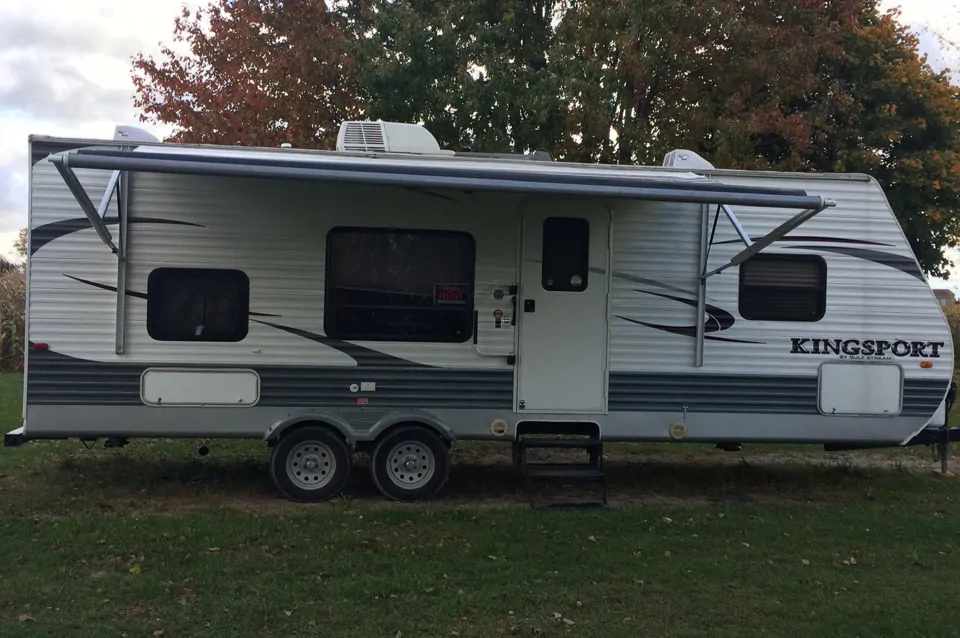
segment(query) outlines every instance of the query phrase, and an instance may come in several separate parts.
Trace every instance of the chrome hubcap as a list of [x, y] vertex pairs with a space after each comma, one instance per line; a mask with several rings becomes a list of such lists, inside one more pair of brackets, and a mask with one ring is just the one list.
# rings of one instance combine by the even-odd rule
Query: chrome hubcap
[[294, 446], [287, 456], [286, 469], [287, 475], [293, 484], [302, 489], [313, 490], [325, 487], [332, 479], [336, 472], [336, 462], [332, 449], [325, 444], [317, 441], [304, 441]]
[[430, 481], [436, 470], [436, 460], [433, 453], [428, 447], [417, 441], [405, 441], [394, 446], [387, 455], [388, 469], [387, 473], [392, 483], [396, 486], [406, 490], [414, 490], [422, 487]]

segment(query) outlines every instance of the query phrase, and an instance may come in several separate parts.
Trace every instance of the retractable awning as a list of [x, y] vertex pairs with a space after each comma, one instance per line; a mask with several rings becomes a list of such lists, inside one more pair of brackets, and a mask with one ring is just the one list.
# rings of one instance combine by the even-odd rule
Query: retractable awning
[[[474, 192], [479, 191], [700, 204], [704, 205], [698, 306], [701, 317], [704, 313], [706, 280], [726, 269], [738, 265], [827, 208], [837, 205], [834, 200], [798, 189], [757, 187], [729, 184], [697, 174], [655, 170], [641, 171], [629, 167], [589, 166], [548, 162], [522, 162], [418, 156], [366, 156], [341, 153], [219, 147], [180, 147], [173, 145], [145, 145], [135, 148], [124, 146], [86, 147], [49, 156], [100, 238], [122, 260], [126, 258], [123, 240], [126, 207], [123, 174], [138, 172], [227, 177], [287, 179]], [[706, 206], [716, 206], [714, 233], [721, 211], [744, 243], [744, 249], [720, 267], [707, 271], [711, 238], [707, 238], [710, 214]], [[800, 211], [757, 240], [751, 239], [732, 210], [740, 206], [787, 209]], [[97, 169], [114, 171], [99, 206], [95, 206], [73, 170], [77, 169]], [[117, 246], [103, 220], [114, 192], [119, 192], [121, 242]], [[702, 365], [703, 326], [698, 330], [696, 364]], [[118, 336], [118, 353], [123, 348]]]
[[648, 176], [640, 172], [599, 170], [595, 171], [573, 170], [559, 163], [538, 165], [527, 163], [505, 166], [506, 162], [453, 160], [442, 158], [433, 160], [346, 156], [338, 157], [333, 154], [303, 154], [193, 148], [166, 150], [162, 148], [142, 147], [134, 150], [99, 148], [80, 149], [51, 156], [50, 160], [69, 169], [79, 168], [234, 177], [292, 179], [476, 191], [489, 191], [663, 201], [667, 202], [821, 210], [829, 205], [828, 200], [801, 190], [734, 186], [687, 173], [670, 176], [666, 172]]

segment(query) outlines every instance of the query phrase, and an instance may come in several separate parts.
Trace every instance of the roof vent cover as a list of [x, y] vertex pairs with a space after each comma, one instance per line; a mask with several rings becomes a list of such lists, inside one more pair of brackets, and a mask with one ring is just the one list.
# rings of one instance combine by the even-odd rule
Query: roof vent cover
[[386, 153], [442, 154], [439, 145], [434, 137], [423, 127], [412, 124], [375, 121], [348, 121], [341, 124], [337, 141], [337, 151], [367, 153]]

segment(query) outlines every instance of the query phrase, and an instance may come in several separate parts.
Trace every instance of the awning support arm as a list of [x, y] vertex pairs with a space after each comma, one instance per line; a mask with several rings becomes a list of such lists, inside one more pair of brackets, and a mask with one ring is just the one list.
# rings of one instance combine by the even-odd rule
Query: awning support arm
[[[717, 216], [719, 216], [719, 211], [722, 211], [731, 223], [736, 233], [747, 248], [751, 246], [752, 241], [731, 209], [726, 205], [720, 205]], [[716, 229], [716, 220], [714, 226], [714, 234]]]
[[[709, 221], [709, 210], [705, 205], [702, 214], [702, 224], [697, 305], [695, 357], [695, 367], [702, 367], [705, 338], [706, 290], [707, 280], [729, 268], [739, 265], [780, 239], [827, 208], [835, 207], [838, 203], [830, 198], [820, 198], [819, 206], [803, 210], [787, 220], [756, 241], [751, 239], [734, 213], [728, 205], [718, 205], [714, 215], [713, 226], [708, 238], [707, 233], [707, 225]], [[713, 243], [721, 211], [728, 218], [741, 241], [745, 244], [745, 249], [738, 253], [725, 264], [707, 272], [711, 247]]]
[[[118, 180], [115, 185], [117, 189], [118, 219], [118, 244], [117, 287], [115, 333], [115, 351], [118, 356], [124, 354], [125, 305], [126, 295], [127, 251], [129, 184], [130, 177], [127, 172], [114, 172]], [[108, 185], [108, 190], [104, 197], [107, 201], [111, 192]]]
[[[115, 244], [111, 235], [104, 222], [99, 210], [95, 207], [83, 186], [67, 162], [67, 154], [51, 155], [49, 159], [53, 162], [65, 183], [102, 241], [116, 254], [119, 250]], [[112, 190], [108, 184], [108, 189], [104, 196], [108, 207], [109, 199], [112, 195]], [[111, 175], [110, 185], [116, 188], [116, 182]], [[100, 206], [106, 210], [102, 202]]]

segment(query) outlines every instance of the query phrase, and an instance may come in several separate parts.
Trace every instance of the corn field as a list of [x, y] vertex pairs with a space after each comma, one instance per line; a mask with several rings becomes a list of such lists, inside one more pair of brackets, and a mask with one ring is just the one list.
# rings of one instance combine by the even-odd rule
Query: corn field
[[24, 273], [21, 267], [14, 266], [3, 270], [0, 274], [0, 371], [13, 371], [19, 369], [23, 361], [25, 328], [25, 298], [26, 294]]

